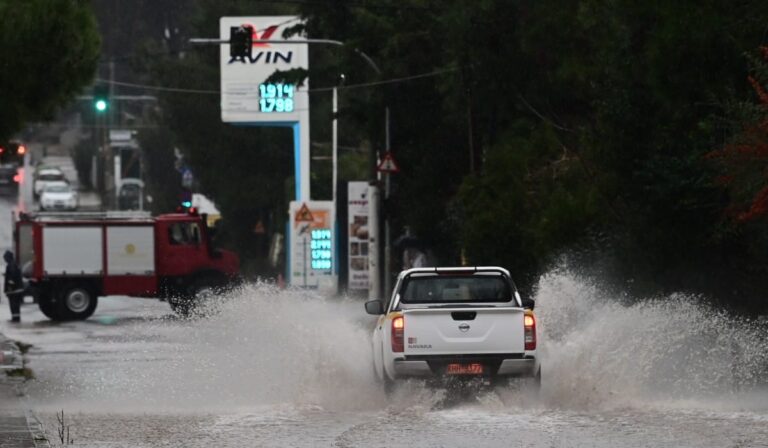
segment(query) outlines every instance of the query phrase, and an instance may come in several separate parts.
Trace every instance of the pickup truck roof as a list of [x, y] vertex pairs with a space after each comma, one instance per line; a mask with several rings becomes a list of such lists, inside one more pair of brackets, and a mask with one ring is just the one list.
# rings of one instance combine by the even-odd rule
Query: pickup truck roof
[[402, 279], [403, 278], [414, 273], [425, 273], [448, 274], [466, 274], [482, 272], [495, 272], [504, 274], [511, 279], [509, 271], [501, 267], [491, 266], [474, 266], [470, 267], [440, 267], [418, 268], [414, 268], [403, 271], [399, 274], [398, 278]]
[[[520, 306], [522, 302], [516, 286], [510, 275], [508, 270], [495, 266], [476, 266], [472, 267], [444, 267], [414, 268], [401, 272], [398, 277], [397, 287], [393, 294], [391, 302], [394, 310], [402, 305], [409, 307], [437, 306], [439, 301], [430, 305], [428, 302], [420, 302], [404, 303], [399, 295], [403, 287], [409, 283], [407, 277], [419, 277], [441, 275], [449, 276], [454, 275], [462, 276], [463, 275], [469, 276], [477, 274], [494, 274], [503, 276], [509, 281], [511, 298], [510, 299], [498, 301], [506, 306], [510, 301], [516, 305]], [[484, 300], [483, 302], [488, 305], [497, 301], [491, 300]], [[447, 303], [458, 303], [453, 301], [446, 302]]]

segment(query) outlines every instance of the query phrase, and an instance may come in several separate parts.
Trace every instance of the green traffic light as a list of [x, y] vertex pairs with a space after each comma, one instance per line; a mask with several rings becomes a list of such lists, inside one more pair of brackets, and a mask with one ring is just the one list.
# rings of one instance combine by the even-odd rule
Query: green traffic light
[[95, 101], [95, 106], [96, 110], [100, 112], [104, 112], [107, 109], [108, 105], [106, 101], [102, 99]]

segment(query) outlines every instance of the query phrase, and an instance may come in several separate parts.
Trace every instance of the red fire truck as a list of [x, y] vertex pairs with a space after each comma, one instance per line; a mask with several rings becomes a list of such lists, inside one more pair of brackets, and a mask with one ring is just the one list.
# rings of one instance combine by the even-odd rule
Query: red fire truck
[[152, 217], [148, 214], [131, 212], [106, 212], [102, 213], [56, 213], [20, 214], [15, 220], [15, 250], [19, 265], [30, 281], [31, 291], [37, 299], [41, 311], [52, 320], [84, 320], [94, 313], [99, 296], [122, 295], [141, 297], [156, 297], [167, 300], [174, 311], [185, 315], [203, 298], [237, 280], [239, 271], [239, 259], [233, 252], [216, 249], [211, 245], [211, 231], [207, 225], [205, 215], [176, 213]]

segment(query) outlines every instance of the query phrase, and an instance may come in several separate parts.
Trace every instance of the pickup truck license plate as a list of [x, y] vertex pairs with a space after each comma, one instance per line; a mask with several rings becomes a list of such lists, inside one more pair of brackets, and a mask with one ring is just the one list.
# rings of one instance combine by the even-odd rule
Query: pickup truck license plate
[[464, 364], [452, 363], [447, 365], [446, 374], [451, 375], [479, 375], [483, 373], [483, 365], [478, 363]]

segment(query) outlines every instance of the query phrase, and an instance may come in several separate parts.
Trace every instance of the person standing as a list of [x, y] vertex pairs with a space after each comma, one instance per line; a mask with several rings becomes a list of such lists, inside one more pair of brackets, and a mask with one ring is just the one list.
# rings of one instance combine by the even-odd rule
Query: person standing
[[24, 288], [21, 270], [15, 260], [13, 253], [7, 250], [4, 254], [4, 259], [6, 263], [4, 290], [9, 302], [11, 314], [11, 322], [17, 323], [20, 322], [20, 310], [24, 292]]

